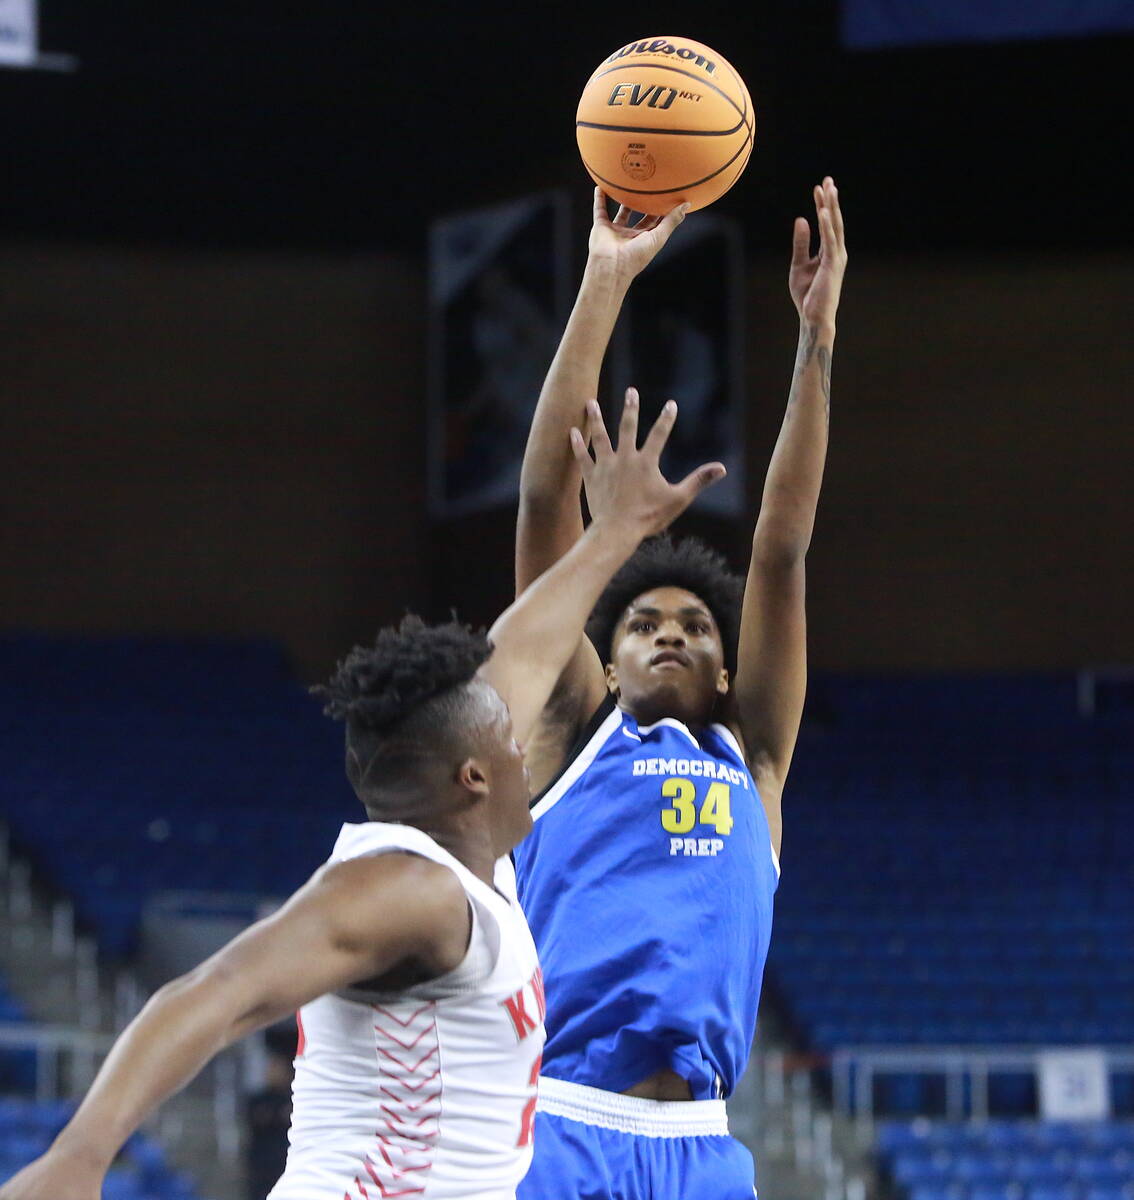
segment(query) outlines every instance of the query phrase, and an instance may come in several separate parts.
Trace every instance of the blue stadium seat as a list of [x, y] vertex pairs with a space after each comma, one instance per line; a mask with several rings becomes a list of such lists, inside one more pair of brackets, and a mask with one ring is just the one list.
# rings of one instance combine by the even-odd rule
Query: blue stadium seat
[[924, 1185], [942, 1185], [953, 1181], [952, 1159], [946, 1152], [936, 1151], [929, 1154], [907, 1151], [894, 1157], [891, 1163], [891, 1173], [895, 1182], [907, 1188], [912, 1188]]
[[1029, 1186], [1025, 1194], [1025, 1200], [1079, 1200], [1079, 1189], [1070, 1184], [1045, 1184], [1037, 1183]]
[[907, 1150], [916, 1152], [931, 1147], [930, 1136], [934, 1126], [926, 1121], [905, 1122], [895, 1121], [887, 1121], [880, 1124], [877, 1136], [877, 1144], [880, 1151], [887, 1156]]
[[907, 1194], [910, 1200], [958, 1200], [957, 1190], [954, 1185], [934, 1183], [922, 1183], [911, 1188]]
[[969, 1200], [1020, 1200], [1018, 1188], [1011, 1184], [982, 1182], [973, 1185], [969, 1192]]
[[1125, 1184], [1134, 1184], [1134, 1157], [1125, 1151], [1111, 1152], [1085, 1152], [1077, 1155], [1073, 1174], [1083, 1184], [1108, 1188], [1119, 1187]]
[[102, 1191], [102, 1200], [142, 1200], [142, 1193], [138, 1181], [133, 1175], [113, 1168], [105, 1178]]
[[1134, 1188], [1118, 1184], [1109, 1186], [1093, 1184], [1086, 1187], [1081, 1194], [1081, 1200], [1134, 1200]]

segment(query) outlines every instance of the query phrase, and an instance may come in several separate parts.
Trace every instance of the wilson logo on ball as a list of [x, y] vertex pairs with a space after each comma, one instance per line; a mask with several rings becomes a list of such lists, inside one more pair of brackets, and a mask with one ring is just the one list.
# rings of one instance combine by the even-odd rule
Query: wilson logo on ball
[[716, 63], [689, 46], [680, 46], [661, 38], [631, 43], [613, 54], [605, 62], [610, 63], [629, 55], [638, 54], [660, 54], [675, 55], [680, 59], [689, 62], [711, 74], [716, 71]]

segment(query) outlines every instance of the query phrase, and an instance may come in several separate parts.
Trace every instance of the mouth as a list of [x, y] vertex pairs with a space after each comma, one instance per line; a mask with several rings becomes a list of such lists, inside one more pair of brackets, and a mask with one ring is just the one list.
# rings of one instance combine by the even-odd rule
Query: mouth
[[688, 667], [690, 663], [687, 655], [679, 651], [671, 650], [664, 650], [655, 654], [650, 660], [650, 667], [656, 667], [667, 666]]

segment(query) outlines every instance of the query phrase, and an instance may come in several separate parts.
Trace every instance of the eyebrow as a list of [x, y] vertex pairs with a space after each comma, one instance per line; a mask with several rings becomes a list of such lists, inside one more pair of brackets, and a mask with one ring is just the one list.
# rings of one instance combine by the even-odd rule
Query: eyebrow
[[[683, 617], [690, 617], [695, 616], [707, 618], [713, 620], [711, 612], [700, 606], [686, 606], [676, 611], [677, 615]], [[658, 617], [663, 616], [662, 611], [654, 607], [643, 606], [630, 609], [627, 615], [627, 619], [640, 615]]]

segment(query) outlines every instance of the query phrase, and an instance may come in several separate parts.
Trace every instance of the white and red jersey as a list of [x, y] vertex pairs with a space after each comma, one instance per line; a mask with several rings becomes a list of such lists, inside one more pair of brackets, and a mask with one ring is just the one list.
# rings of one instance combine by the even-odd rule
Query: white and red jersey
[[495, 889], [485, 884], [421, 830], [400, 824], [345, 824], [330, 857], [332, 862], [392, 851], [408, 851], [448, 867], [458, 877], [468, 897], [472, 926], [469, 948], [459, 967], [441, 977], [390, 995], [350, 991], [322, 996], [301, 1009], [287, 1165], [269, 1200], [511, 1200], [530, 1163], [537, 1080], [544, 1037], [544, 993], [535, 947], [516, 897], [514, 871], [507, 857], [495, 864]]

